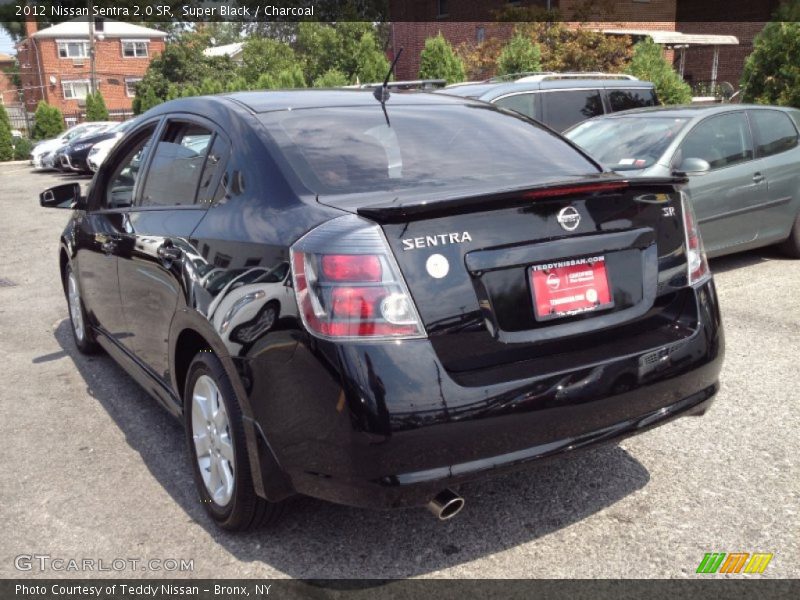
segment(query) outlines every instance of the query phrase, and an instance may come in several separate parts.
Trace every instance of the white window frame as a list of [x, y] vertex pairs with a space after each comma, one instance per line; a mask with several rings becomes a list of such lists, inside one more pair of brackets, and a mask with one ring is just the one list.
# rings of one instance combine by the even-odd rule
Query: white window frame
[[129, 86], [134, 85], [137, 83], [141, 82], [143, 78], [139, 77], [133, 78], [125, 78], [124, 83], [125, 85], [126, 97], [131, 98], [135, 98], [135, 90], [131, 90]]
[[[122, 57], [127, 59], [148, 58], [149, 56], [149, 47], [150, 39], [121, 39], [121, 51]], [[127, 44], [132, 44], [134, 55], [128, 57], [125, 53], [125, 48]], [[137, 54], [137, 44], [144, 44], [144, 54]]]
[[[74, 95], [74, 84], [85, 84], [87, 89], [87, 96], [91, 91], [91, 79], [75, 79], [73, 80], [62, 80], [61, 82], [63, 98], [67, 100], [85, 100], [86, 96], [83, 97]], [[98, 91], [100, 87], [99, 81], [95, 81], [95, 87]], [[67, 95], [67, 88], [68, 84], [70, 89], [70, 96]]]
[[[77, 39], [62, 39], [60, 40], [56, 40], [57, 48], [57, 54], [59, 59], [70, 60], [68, 59], [77, 60], [90, 59], [90, 44], [89, 40]], [[84, 54], [80, 56], [69, 56], [69, 44], [82, 44]], [[68, 56], [62, 56], [61, 52], [63, 48]]]

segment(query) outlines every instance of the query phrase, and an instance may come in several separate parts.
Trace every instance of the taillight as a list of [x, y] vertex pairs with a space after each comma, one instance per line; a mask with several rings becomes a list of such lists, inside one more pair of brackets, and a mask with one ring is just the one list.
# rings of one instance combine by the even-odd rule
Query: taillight
[[328, 222], [312, 230], [291, 247], [291, 258], [294, 288], [302, 320], [308, 330], [319, 337], [341, 339], [399, 339], [424, 337], [425, 333], [412, 298], [381, 230], [378, 226], [354, 215], [347, 215]]
[[686, 194], [682, 192], [682, 208], [684, 219], [686, 242], [687, 261], [688, 281], [689, 285], [695, 285], [703, 282], [708, 279], [711, 275], [704, 247], [693, 208], [691, 202]]

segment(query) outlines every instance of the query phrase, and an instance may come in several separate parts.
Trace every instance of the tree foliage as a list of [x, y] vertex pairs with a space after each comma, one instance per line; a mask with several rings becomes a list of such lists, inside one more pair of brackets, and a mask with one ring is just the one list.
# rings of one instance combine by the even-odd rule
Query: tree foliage
[[[188, 96], [254, 89], [300, 88], [312, 85], [339, 86], [351, 83], [382, 80], [390, 67], [382, 49], [387, 35], [387, 28], [370, 22], [342, 21], [335, 23], [308, 22], [271, 24], [264, 26], [214, 23], [199, 24], [193, 32], [184, 33], [176, 43], [168, 44], [163, 54], [153, 59], [144, 77], [137, 85], [133, 105], [135, 114], [139, 114], [164, 101]], [[203, 54], [203, 49], [233, 39], [242, 39], [243, 45], [240, 66], [227, 57], [208, 57]], [[248, 32], [251, 37], [239, 38], [241, 30]], [[270, 37], [257, 34], [263, 29]]]
[[692, 95], [690, 86], [684, 81], [665, 58], [661, 47], [653, 42], [649, 37], [635, 45], [633, 57], [626, 71], [640, 79], [653, 82], [660, 101], [665, 104], [683, 104], [691, 102]]
[[349, 82], [347, 76], [341, 71], [335, 68], [327, 71], [318, 77], [312, 82], [312, 86], [318, 88], [333, 88], [348, 85]]
[[420, 58], [419, 79], [445, 79], [448, 84], [463, 81], [465, 77], [464, 65], [451, 46], [440, 32], [437, 36], [426, 39]]
[[538, 44], [534, 43], [531, 37], [519, 31], [517, 31], [505, 47], [504, 46], [497, 59], [497, 74], [502, 75], [541, 70], [541, 51]]
[[542, 70], [559, 72], [584, 71], [619, 72], [631, 61], [632, 49], [630, 38], [626, 36], [609, 36], [600, 32], [580, 27], [574, 28], [561, 21], [554, 22], [535, 22], [518, 25], [518, 31], [531, 37], [532, 41], [538, 45], [541, 51]]
[[793, 0], [780, 8], [773, 18], [755, 38], [753, 51], [746, 60], [741, 81], [743, 101], [757, 103], [800, 107], [800, 1]]
[[41, 100], [38, 105], [34, 118], [33, 135], [33, 139], [47, 139], [55, 137], [64, 131], [64, 122], [62, 112], [56, 107], [50, 105]]
[[93, 94], [88, 94], [86, 98], [86, 121], [105, 121], [109, 119], [109, 113], [105, 104], [104, 99], [100, 91], [99, 90]]
[[289, 44], [268, 38], [250, 38], [245, 42], [242, 52], [242, 64], [238, 73], [251, 83], [256, 83], [261, 77], [266, 75], [276, 78], [281, 71], [289, 71], [298, 65], [298, 60], [294, 50]]
[[11, 132], [10, 122], [5, 107], [0, 103], [0, 161], [8, 161], [14, 159], [14, 144]]

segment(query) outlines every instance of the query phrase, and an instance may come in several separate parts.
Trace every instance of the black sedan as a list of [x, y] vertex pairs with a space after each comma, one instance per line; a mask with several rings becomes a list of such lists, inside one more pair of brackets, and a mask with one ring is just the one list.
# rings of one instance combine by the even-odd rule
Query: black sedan
[[89, 153], [94, 145], [102, 141], [122, 136], [132, 124], [135, 120], [131, 119], [118, 124], [100, 133], [92, 133], [80, 137], [61, 148], [57, 154], [58, 166], [63, 171], [69, 171], [81, 173], [91, 173], [87, 160]]
[[168, 101], [144, 114], [110, 153], [83, 197], [76, 183], [43, 192], [41, 205], [72, 208], [73, 215], [60, 239], [59, 264], [76, 344], [86, 354], [102, 347], [175, 416], [183, 419], [192, 467], [203, 506], [221, 527], [244, 529], [276, 519], [289, 496], [300, 494], [363, 507], [428, 506], [440, 519], [454, 516], [465, 502], [452, 488], [466, 482], [632, 435], [680, 416], [703, 414], [717, 390], [724, 342], [715, 290], [691, 208], [673, 178], [628, 180], [605, 170], [562, 137], [524, 117], [478, 101], [421, 93], [374, 94], [369, 90], [313, 91], [251, 92]]

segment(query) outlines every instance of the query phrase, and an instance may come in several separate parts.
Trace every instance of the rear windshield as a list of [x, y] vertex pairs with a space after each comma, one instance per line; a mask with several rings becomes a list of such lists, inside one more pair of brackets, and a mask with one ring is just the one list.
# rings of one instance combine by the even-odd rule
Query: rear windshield
[[630, 170], [647, 168], [656, 162], [685, 125], [688, 119], [671, 117], [617, 117], [596, 119], [582, 123], [565, 133], [567, 137], [580, 146], [602, 164], [615, 170]]
[[308, 189], [317, 194], [343, 194], [377, 191], [448, 189], [462, 187], [482, 187], [513, 188], [559, 178], [597, 173], [598, 167], [557, 135], [543, 128], [488, 106], [465, 105], [447, 106], [407, 106], [386, 104], [389, 124], [377, 100], [374, 106], [346, 107], [273, 112], [260, 115], [269, 133], [291, 169]]

